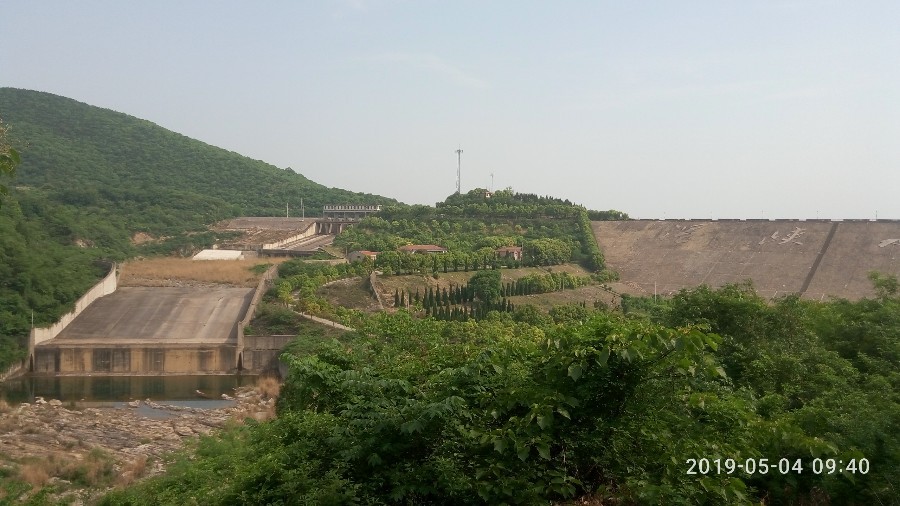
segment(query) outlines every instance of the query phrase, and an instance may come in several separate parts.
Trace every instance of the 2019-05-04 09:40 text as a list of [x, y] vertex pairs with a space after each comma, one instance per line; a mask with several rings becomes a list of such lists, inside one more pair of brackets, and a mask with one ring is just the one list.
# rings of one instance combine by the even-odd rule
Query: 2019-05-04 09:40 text
[[829, 458], [816, 458], [809, 460], [798, 458], [793, 459], [783, 458], [778, 459], [758, 458], [737, 459], [727, 458], [690, 458], [685, 461], [688, 467], [685, 474], [694, 475], [727, 474], [744, 473], [749, 475], [758, 474], [783, 474], [810, 472], [814, 474], [833, 474], [838, 473], [867, 474], [870, 468], [868, 459], [864, 458], [839, 459]]

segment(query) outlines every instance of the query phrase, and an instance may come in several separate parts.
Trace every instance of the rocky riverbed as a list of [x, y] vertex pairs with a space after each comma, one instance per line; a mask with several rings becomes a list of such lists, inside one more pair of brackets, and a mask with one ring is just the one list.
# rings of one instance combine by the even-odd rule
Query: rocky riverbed
[[241, 423], [248, 418], [264, 420], [274, 416], [274, 399], [253, 386], [237, 390], [233, 397], [226, 396], [226, 406], [209, 409], [159, 403], [148, 400], [123, 403], [114, 407], [79, 407], [75, 405], [64, 405], [61, 401], [37, 398], [35, 402], [0, 408], [0, 503], [31, 485], [32, 492], [46, 486], [53, 486], [55, 499], [71, 498], [77, 504], [96, 494], [84, 491], [126, 485], [138, 479], [160, 473], [164, 470], [164, 456], [182, 447], [187, 440], [223, 427], [228, 423]]

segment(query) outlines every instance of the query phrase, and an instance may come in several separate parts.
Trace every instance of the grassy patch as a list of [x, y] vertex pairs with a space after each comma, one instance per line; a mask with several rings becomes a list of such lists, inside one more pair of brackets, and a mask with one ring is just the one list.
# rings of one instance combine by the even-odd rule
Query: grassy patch
[[296, 335], [320, 337], [330, 339], [343, 335], [345, 331], [317, 323], [304, 318], [294, 311], [277, 303], [261, 302], [258, 307], [253, 319], [245, 330], [245, 335]]
[[44, 457], [26, 457], [21, 463], [18, 474], [18, 479], [35, 487], [41, 487], [47, 484], [51, 478], [59, 478], [81, 486], [90, 487], [109, 486], [117, 477], [114, 467], [114, 459], [106, 452], [96, 447], [81, 459], [74, 458], [69, 454], [61, 452], [48, 455]]
[[147, 470], [148, 458], [146, 455], [141, 455], [124, 463], [121, 468], [117, 481], [117, 485], [123, 487], [129, 485], [146, 474]]
[[578, 288], [547, 293], [522, 296], [516, 296], [510, 297], [510, 301], [517, 306], [528, 304], [533, 305], [547, 312], [555, 306], [565, 305], [569, 304], [586, 303], [587, 307], [595, 307], [595, 303], [601, 303], [601, 307], [618, 307], [619, 303], [618, 297], [603, 289], [597, 285], [593, 285]]
[[301, 326], [295, 339], [288, 343], [283, 350], [283, 352], [301, 356], [308, 355], [314, 353], [320, 344], [336, 339], [341, 342], [346, 343], [350, 342], [353, 334], [331, 327], [314, 323], [314, 322], [305, 321]]
[[250, 335], [292, 335], [296, 334], [303, 320], [297, 313], [290, 309], [275, 303], [261, 302], [258, 306], [254, 317], [251, 321], [249, 327], [245, 329], [245, 334]]
[[257, 379], [256, 388], [257, 392], [264, 398], [277, 398], [280, 392], [281, 383], [276, 378], [269, 376], [264, 376]]
[[[260, 275], [271, 265], [256, 259], [211, 261], [198, 261], [181, 258], [152, 258], [130, 261], [122, 264], [119, 283], [124, 286], [165, 286], [174, 281], [206, 283], [218, 283], [238, 286], [253, 287], [257, 285]], [[284, 259], [271, 259], [271, 263], [281, 263]]]

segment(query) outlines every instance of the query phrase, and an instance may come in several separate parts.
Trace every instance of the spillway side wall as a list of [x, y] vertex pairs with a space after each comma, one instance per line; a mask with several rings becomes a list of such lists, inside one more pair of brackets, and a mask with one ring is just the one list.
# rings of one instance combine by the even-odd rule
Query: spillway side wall
[[49, 327], [37, 328], [32, 328], [29, 339], [29, 357], [33, 360], [35, 346], [56, 337], [86, 309], [95, 301], [100, 298], [115, 292], [118, 286], [118, 274], [117, 264], [113, 263], [107, 275], [76, 301], [74, 310], [62, 316], [59, 321]]
[[239, 369], [243, 369], [243, 354], [245, 347], [245, 337], [244, 330], [253, 318], [258, 305], [263, 295], [271, 284], [273, 279], [277, 277], [278, 269], [278, 265], [273, 265], [264, 273], [259, 282], [244, 317], [237, 323], [237, 346], [235, 352], [235, 362]]

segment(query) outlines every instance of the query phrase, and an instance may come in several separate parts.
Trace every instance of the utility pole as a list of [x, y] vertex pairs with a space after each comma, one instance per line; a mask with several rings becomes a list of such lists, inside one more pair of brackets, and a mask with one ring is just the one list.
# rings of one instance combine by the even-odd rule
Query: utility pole
[[289, 203], [286, 203], [286, 218], [289, 218]]
[[493, 194], [494, 188], [494, 173], [490, 173], [491, 179], [490, 193], [491, 191]]
[[456, 193], [459, 194], [461, 193], [461, 155], [463, 152], [463, 150], [459, 148], [455, 152], [457, 153], [458, 157], [457, 179], [456, 186]]
[[305, 220], [305, 209], [303, 203], [303, 199], [301, 196], [300, 203], [301, 207], [301, 211], [302, 219]]

